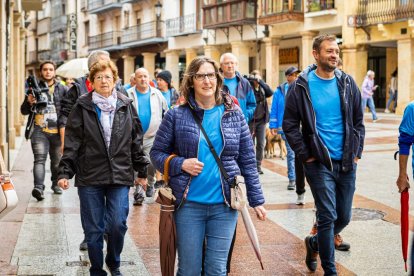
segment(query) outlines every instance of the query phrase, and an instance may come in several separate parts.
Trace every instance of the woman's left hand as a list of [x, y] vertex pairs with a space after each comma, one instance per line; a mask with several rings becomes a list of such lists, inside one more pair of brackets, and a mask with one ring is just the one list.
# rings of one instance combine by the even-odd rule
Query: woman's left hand
[[137, 185], [141, 185], [144, 190], [146, 190], [148, 180], [147, 182], [147, 178], [139, 178], [139, 177], [135, 179], [134, 184]]
[[263, 221], [265, 221], [266, 217], [266, 211], [264, 207], [262, 206], [257, 206], [253, 208], [255, 209], [254, 210], [256, 214], [257, 218]]

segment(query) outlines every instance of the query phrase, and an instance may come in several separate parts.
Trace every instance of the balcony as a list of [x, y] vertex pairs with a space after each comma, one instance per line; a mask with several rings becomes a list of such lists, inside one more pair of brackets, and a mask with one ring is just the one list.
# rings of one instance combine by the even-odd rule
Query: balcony
[[167, 36], [176, 36], [185, 35], [193, 33], [195, 33], [199, 30], [197, 27], [196, 14], [192, 14], [184, 16], [166, 20], [166, 32]]
[[51, 30], [51, 18], [49, 17], [45, 17], [37, 22], [37, 35], [42, 35], [50, 32]]
[[356, 27], [363, 27], [371, 25], [390, 23], [407, 20], [414, 17], [414, 5], [412, 1], [404, 0], [397, 1], [393, 0], [359, 0], [358, 7], [358, 11], [355, 17], [355, 21]]
[[51, 24], [50, 31], [53, 32], [61, 30], [66, 30], [67, 28], [67, 16], [65, 15], [60, 15], [62, 16], [54, 17], [51, 20]]
[[37, 57], [39, 62], [49, 60], [51, 59], [51, 54], [49, 50], [39, 50]]
[[119, 31], [113, 31], [105, 33], [94, 36], [90, 36], [89, 39], [89, 46], [90, 50], [100, 49], [111, 50], [117, 49], [120, 44], [121, 36], [121, 32]]
[[158, 21], [153, 21], [145, 23], [138, 25], [132, 26], [123, 30], [122, 34], [121, 41], [123, 47], [128, 47], [149, 44], [161, 42], [164, 42], [165, 40], [162, 27], [163, 27], [162, 21], [156, 22]]
[[223, 2], [219, 0], [205, 0], [202, 7], [203, 11], [203, 28], [208, 29], [213, 29], [223, 27], [246, 25], [252, 24], [256, 24], [257, 10], [256, 1], [242, 0], [230, 0]]
[[109, 11], [114, 9], [118, 9], [122, 8], [122, 4], [120, 0], [88, 0], [87, 9], [88, 7], [88, 12], [92, 14], [100, 13]]
[[28, 56], [28, 58], [26, 64], [33, 64], [37, 62], [38, 60], [37, 51], [35, 50], [33, 51], [29, 51]]
[[268, 25], [281, 23], [291, 21], [304, 22], [304, 13], [303, 4], [302, 0], [280, 0], [274, 1], [270, 0], [262, 1], [262, 7], [258, 22], [262, 25]]
[[337, 10], [335, 9], [335, 5], [334, 0], [313, 0], [309, 1], [307, 6], [306, 8], [306, 12], [305, 16], [306, 18], [327, 15], [335, 15], [337, 14]]

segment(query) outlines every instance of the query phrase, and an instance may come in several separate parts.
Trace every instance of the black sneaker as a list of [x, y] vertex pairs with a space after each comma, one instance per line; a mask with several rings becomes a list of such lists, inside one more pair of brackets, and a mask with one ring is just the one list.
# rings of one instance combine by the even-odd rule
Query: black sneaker
[[55, 185], [56, 186], [52, 186], [51, 189], [53, 190], [54, 194], [62, 194], [62, 190], [59, 186]]
[[44, 199], [43, 190], [39, 188], [34, 188], [32, 191], [32, 196], [36, 198], [38, 201], [42, 201]]
[[348, 251], [350, 248], [350, 244], [346, 242], [344, 242], [342, 238], [339, 234], [335, 234], [337, 235], [334, 235], [334, 239], [335, 249], [341, 251]]
[[134, 195], [134, 199], [133, 204], [135, 206], [141, 206], [143, 204], [144, 198], [144, 197], [138, 194], [136, 195]]
[[314, 250], [311, 245], [311, 238], [313, 238], [314, 237], [310, 235], [305, 238], [306, 253], [306, 257], [305, 262], [308, 269], [313, 272], [316, 271], [317, 267], [317, 261], [318, 251]]
[[111, 276], [120, 276], [124, 275], [120, 272], [120, 268], [117, 268], [113, 269], [108, 267], [108, 268], [110, 271]]
[[258, 167], [257, 169], [258, 173], [262, 175], [263, 173], [264, 175], [264, 173], [261, 168], [262, 167]]
[[84, 240], [80, 243], [79, 250], [84, 251], [88, 250], [88, 247], [87, 242], [85, 237]]
[[155, 190], [153, 186], [147, 186], [146, 193], [146, 197], [153, 197], [153, 196], [155, 192]]

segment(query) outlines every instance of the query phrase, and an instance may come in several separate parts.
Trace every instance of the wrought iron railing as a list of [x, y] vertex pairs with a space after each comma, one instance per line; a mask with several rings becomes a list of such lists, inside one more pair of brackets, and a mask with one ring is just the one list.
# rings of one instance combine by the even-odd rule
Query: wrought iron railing
[[51, 56], [51, 54], [49, 50], [44, 50], [46, 51], [39, 51], [37, 57], [39, 62], [40, 61], [50, 60]]
[[162, 29], [163, 21], [153, 21], [149, 22], [133, 26], [130, 27], [123, 30], [121, 40], [121, 44], [137, 41], [153, 38], [155, 38], [159, 37], [159, 38], [163, 37]]
[[[88, 11], [93, 11], [91, 10], [103, 8], [106, 6], [111, 7], [109, 6], [113, 6], [113, 4], [119, 4], [120, 4], [120, 0], [88, 0], [88, 6], [87, 4]], [[114, 5], [116, 6], [118, 5]]]
[[89, 47], [92, 49], [97, 49], [109, 47], [117, 45], [121, 44], [120, 43], [121, 32], [119, 31], [111, 31], [94, 36], [90, 36], [89, 39]]
[[169, 36], [174, 36], [187, 34], [196, 32], [197, 30], [196, 14], [194, 12], [193, 14], [166, 20], [166, 35]]
[[61, 15], [63, 16], [53, 17], [51, 20], [51, 24], [50, 28], [51, 32], [53, 32], [59, 30], [66, 30], [67, 28], [67, 16], [65, 15]]
[[355, 18], [356, 26], [359, 27], [378, 24], [383, 23], [390, 23], [398, 21], [406, 20], [410, 18], [414, 17], [414, 4], [412, 0], [398, 0], [400, 1], [392, 0], [359, 0], [357, 16]]
[[271, 0], [265, 0], [261, 2], [261, 12], [259, 18], [259, 24], [266, 25], [284, 22], [289, 21], [304, 21], [304, 9], [302, 0], [279, 0], [275, 1]]

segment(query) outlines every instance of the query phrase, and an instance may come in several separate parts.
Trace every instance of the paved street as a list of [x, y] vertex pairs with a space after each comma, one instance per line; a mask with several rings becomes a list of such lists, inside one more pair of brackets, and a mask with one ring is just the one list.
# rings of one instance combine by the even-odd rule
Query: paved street
[[[72, 187], [62, 195], [54, 195], [50, 189], [50, 181], [46, 184], [47, 188], [45, 201], [38, 202], [30, 195], [33, 183], [32, 170], [33, 157], [29, 143], [22, 140], [20, 150], [14, 155], [13, 180], [20, 198], [19, 207], [0, 221], [0, 275], [88, 275], [88, 258], [86, 253], [77, 249], [83, 238], [79, 215], [79, 203], [76, 189]], [[401, 117], [389, 114], [380, 114], [380, 119], [375, 125], [366, 113], [366, 137], [363, 157], [358, 164], [357, 181], [357, 188], [354, 201], [354, 214], [350, 225], [343, 231], [342, 236], [346, 241], [351, 243], [351, 250], [347, 252], [336, 252], [339, 275], [406, 275], [401, 254], [399, 215], [399, 194], [394, 183], [398, 173], [398, 162], [393, 160], [393, 154], [397, 148], [398, 127]], [[265, 222], [254, 221], [258, 231], [262, 251], [265, 270], [261, 270], [244, 230], [243, 221], [239, 222], [231, 275], [305, 275], [309, 274], [304, 262], [305, 250], [303, 239], [309, 232], [314, 220], [314, 206], [312, 196], [307, 186], [305, 206], [295, 206], [296, 192], [286, 190], [287, 182], [286, 161], [276, 158], [264, 161], [264, 173], [261, 177], [265, 194], [269, 220]], [[160, 275], [158, 251], [158, 222], [159, 206], [151, 200], [147, 199], [143, 207], [134, 207], [130, 201], [129, 228], [123, 253], [121, 270], [126, 275]], [[315, 275], [324, 275], [320, 265]]]

